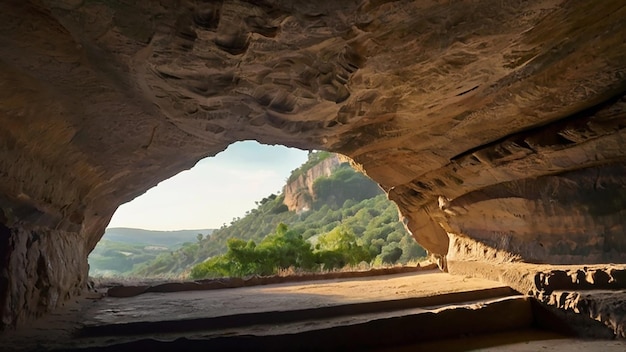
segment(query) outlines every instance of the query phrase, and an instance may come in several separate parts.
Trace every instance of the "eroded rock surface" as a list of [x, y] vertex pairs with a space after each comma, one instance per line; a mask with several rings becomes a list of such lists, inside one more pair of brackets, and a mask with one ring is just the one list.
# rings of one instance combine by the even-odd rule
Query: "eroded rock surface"
[[626, 4], [622, 1], [511, 1], [491, 0], [444, 2], [433, 0], [405, 1], [161, 1], [115, 2], [70, 0], [5, 1], [0, 12], [0, 270], [0, 326], [15, 325], [56, 306], [85, 286], [87, 254], [95, 246], [116, 207], [206, 156], [214, 155], [234, 141], [249, 139], [309, 149], [323, 149], [342, 153], [382, 186], [399, 207], [407, 225], [419, 243], [437, 256], [464, 259], [566, 263], [622, 261], [626, 258], [624, 202], [626, 75]]
[[553, 314], [565, 323], [579, 336], [613, 339], [617, 338], [626, 339], [626, 264], [566, 265], [535, 264], [516, 262], [502, 263], [472, 260], [457, 261], [451, 260], [449, 264], [450, 272], [459, 275], [484, 278], [506, 282], [515, 290], [536, 298], [540, 302]]
[[338, 157], [334, 155], [332, 155], [313, 167], [298, 176], [291, 182], [288, 181], [283, 190], [283, 193], [285, 197], [283, 203], [287, 206], [289, 210], [299, 213], [313, 209], [314, 193], [313, 185], [315, 180], [321, 177], [328, 177], [341, 163]]

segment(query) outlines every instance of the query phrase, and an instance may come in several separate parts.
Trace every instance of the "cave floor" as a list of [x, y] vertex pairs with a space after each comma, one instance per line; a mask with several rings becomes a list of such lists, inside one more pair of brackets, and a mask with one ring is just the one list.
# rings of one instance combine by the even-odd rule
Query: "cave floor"
[[[583, 341], [534, 327], [530, 299], [495, 281], [449, 275], [438, 271], [426, 271], [417, 273], [350, 279], [341, 279], [204, 291], [190, 291], [163, 293], [146, 293], [133, 297], [119, 298], [90, 293], [26, 327], [0, 335], [0, 350], [14, 351], [51, 350], [96, 350], [100, 351], [145, 350], [237, 350], [253, 348], [257, 350], [318, 350], [321, 345], [326, 350], [366, 349], [373, 350], [402, 350], [411, 351], [433, 348], [440, 350], [580, 351], [587, 350], [624, 351], [626, 344], [619, 341]], [[437, 340], [416, 343], [424, 338]], [[381, 339], [391, 343], [380, 343]]]
[[488, 297], [500, 297], [514, 292], [500, 283], [483, 279], [467, 279], [442, 273], [436, 270], [416, 273], [351, 279], [339, 279], [293, 284], [266, 285], [207, 291], [189, 291], [165, 293], [146, 293], [133, 297], [123, 298], [105, 297], [85, 313], [89, 317], [84, 324], [93, 327], [142, 321], [159, 321], [175, 312], [178, 320], [261, 312], [286, 311], [332, 307], [369, 302], [399, 300], [420, 297], [428, 297], [457, 292], [467, 292], [466, 301], [476, 300]]

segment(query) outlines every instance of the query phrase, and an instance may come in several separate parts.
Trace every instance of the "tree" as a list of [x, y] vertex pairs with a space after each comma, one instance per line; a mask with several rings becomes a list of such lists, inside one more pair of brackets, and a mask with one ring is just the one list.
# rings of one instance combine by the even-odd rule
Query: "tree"
[[358, 243], [356, 237], [352, 231], [340, 225], [333, 230], [323, 235], [318, 238], [318, 243], [316, 247], [319, 262], [326, 268], [335, 268], [347, 265], [354, 265], [364, 261], [370, 261], [371, 257], [370, 252]]
[[410, 235], [405, 235], [407, 236], [403, 237], [399, 244], [402, 251], [402, 255], [398, 261], [402, 263], [406, 263], [410, 260], [427, 257], [426, 251], [420, 246], [417, 243]]
[[211, 276], [216, 277], [242, 277], [252, 275], [272, 275], [282, 268], [294, 267], [311, 270], [316, 267], [315, 258], [310, 243], [306, 241], [297, 232], [289, 230], [286, 224], [279, 223], [274, 233], [267, 236], [257, 246], [255, 242], [251, 240], [247, 242], [241, 239], [235, 238], [228, 239], [227, 244], [228, 250], [224, 255], [212, 258], [206, 262], [195, 266], [192, 270], [190, 276], [195, 279]]
[[382, 251], [380, 255], [381, 258], [383, 263], [390, 264], [394, 264], [401, 257], [403, 252], [401, 248], [400, 249], [396, 243], [392, 243], [387, 245], [382, 248]]

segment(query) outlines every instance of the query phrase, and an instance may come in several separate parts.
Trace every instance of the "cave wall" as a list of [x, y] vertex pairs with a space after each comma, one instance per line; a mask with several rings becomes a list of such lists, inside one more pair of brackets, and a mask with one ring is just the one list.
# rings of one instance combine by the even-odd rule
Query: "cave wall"
[[626, 263], [626, 238], [624, 229], [626, 224], [626, 189], [622, 175], [626, 172], [626, 164], [588, 168], [554, 175], [511, 181], [490, 186], [464, 195], [442, 205], [442, 222], [449, 234], [450, 242], [448, 256], [449, 260], [483, 260], [504, 261], [519, 260], [532, 263], [571, 264]]
[[116, 208], [167, 178], [239, 140], [254, 139], [264, 143], [338, 152], [350, 157], [356, 166], [376, 181], [397, 204], [407, 226], [418, 242], [435, 255], [462, 260], [574, 263], [624, 260], [623, 207], [624, 143], [626, 76], [626, 4], [619, 0], [595, 1], [540, 0], [532, 1], [470, 0], [448, 2], [433, 0], [401, 1], [239, 1], [145, 1], [7, 0], [0, 11], [0, 283], [1, 326], [15, 326], [56, 307], [85, 287], [88, 257]]
[[47, 229], [27, 230], [20, 228], [11, 229], [0, 226], [0, 236], [3, 236], [1, 259], [3, 264], [0, 282], [2, 305], [0, 309], [3, 326], [14, 326], [19, 323], [23, 323], [50, 309], [62, 304], [73, 296], [79, 295], [85, 287], [88, 268], [87, 260], [88, 252], [84, 240], [75, 232], [70, 232]]
[[510, 135], [502, 139], [474, 149], [456, 157], [444, 168], [423, 175], [419, 179], [389, 192], [390, 198], [401, 204], [409, 198], [411, 202], [403, 207], [416, 210], [409, 226], [419, 243], [430, 241], [428, 249], [435, 253], [446, 254], [453, 259], [523, 260], [528, 262], [562, 264], [624, 262], [624, 183], [622, 179], [624, 163], [622, 157], [625, 151], [623, 126], [626, 107], [626, 99], [619, 97], [580, 112], [565, 119]]

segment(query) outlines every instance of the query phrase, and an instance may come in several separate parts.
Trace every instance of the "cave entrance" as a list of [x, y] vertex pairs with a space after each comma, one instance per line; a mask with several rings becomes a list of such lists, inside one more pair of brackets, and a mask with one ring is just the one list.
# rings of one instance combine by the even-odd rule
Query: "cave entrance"
[[[405, 338], [385, 340], [397, 330], [428, 318], [430, 314], [414, 314], [417, 307], [445, 305], [472, 300], [485, 300], [512, 296], [513, 291], [504, 285], [486, 280], [462, 281], [438, 270], [435, 264], [410, 265], [423, 259], [426, 253], [405, 230], [398, 217], [397, 210], [375, 183], [325, 152], [294, 152], [294, 156], [284, 156], [284, 150], [262, 162], [263, 154], [250, 153], [250, 149], [266, 148], [257, 144], [238, 143], [214, 158], [199, 162], [195, 168], [162, 183], [164, 196], [159, 201], [156, 189], [120, 209], [102, 242], [107, 244], [112, 264], [121, 265], [134, 256], [135, 246], [111, 243], [126, 234], [130, 237], [162, 236], [164, 232], [148, 231], [128, 227], [168, 230], [164, 233], [188, 242], [175, 250], [165, 249], [147, 270], [129, 270], [139, 276], [101, 286], [108, 294], [88, 308], [79, 335], [91, 339], [106, 339], [122, 350], [128, 347], [121, 341], [139, 336], [166, 336], [175, 340], [178, 347], [193, 350], [211, 346], [217, 349], [247, 349], [251, 343], [258, 350], [281, 350], [288, 346], [323, 348], [321, 340], [332, 349], [346, 345], [356, 348], [401, 344], [412, 334], [401, 334]], [[185, 203], [194, 203], [193, 208], [185, 211], [203, 217], [212, 212], [202, 206], [214, 201], [223, 209], [230, 198], [244, 195], [254, 199], [232, 216], [231, 228], [255, 211], [271, 219], [275, 238], [292, 239], [286, 234], [291, 231], [323, 250], [324, 234], [333, 234], [332, 240], [340, 242], [346, 231], [364, 241], [349, 242], [347, 248], [365, 248], [374, 254], [364, 261], [390, 265], [381, 269], [364, 270], [358, 262], [357, 270], [290, 275], [266, 276], [240, 275], [245, 278], [184, 281], [189, 273], [177, 267], [209, 238], [230, 227], [223, 221], [209, 225], [157, 225], [176, 218], [175, 212]], [[519, 313], [514, 324], [527, 324], [528, 304], [517, 298], [506, 301], [507, 307]], [[236, 337], [254, 330], [266, 333], [269, 326], [275, 335], [268, 340], [258, 336], [252, 342]], [[266, 172], [265, 165], [273, 168], [285, 158], [296, 161], [279, 172]], [[90, 259], [92, 274], [105, 253], [96, 247]], [[228, 173], [228, 167], [237, 160], [253, 170], [239, 171], [239, 175]], [[143, 254], [167, 244], [144, 243], [135, 239]], [[196, 170], [221, 157], [229, 164], [206, 170]], [[368, 334], [370, 321], [375, 321], [379, 343], [373, 344]], [[144, 225], [131, 222], [123, 223], [124, 212], [131, 217], [145, 215]], [[212, 334], [236, 335], [231, 340], [212, 339]], [[342, 259], [334, 256], [342, 251], [328, 251], [328, 260]], [[345, 331], [353, 331], [359, 341], [347, 341], [344, 336], [356, 337]], [[157, 279], [144, 279], [162, 268], [165, 274], [156, 273]], [[276, 179], [281, 186], [268, 185], [267, 178]], [[165, 209], [146, 211], [163, 202]], [[259, 232], [264, 237], [272, 237], [270, 229]], [[314, 184], [312, 197], [305, 180]], [[247, 227], [251, 232], [262, 225], [258, 223]], [[283, 251], [278, 254], [288, 258], [293, 252]], [[223, 178], [211, 181], [207, 175], [217, 175]], [[205, 194], [198, 188], [213, 185]], [[245, 185], [260, 193], [253, 195], [250, 188], [240, 192]], [[253, 237], [261, 248], [265, 240]], [[500, 323], [483, 326], [486, 331]], [[353, 256], [360, 253], [343, 248]], [[292, 225], [299, 219], [306, 225]], [[324, 339], [315, 338], [316, 333], [324, 335]], [[183, 184], [181, 188], [173, 189], [176, 183]], [[181, 229], [195, 227], [190, 232]], [[235, 187], [229, 191], [227, 183]], [[444, 314], [436, 319], [447, 319]]]
[[[307, 151], [281, 146], [263, 145], [255, 141], [236, 142], [219, 154], [199, 161], [192, 169], [182, 172], [162, 182], [142, 195], [118, 208], [106, 230], [105, 234], [89, 257], [90, 275], [98, 277], [133, 276], [133, 267], [157, 258], [172, 254], [186, 243], [198, 242], [212, 232], [242, 217], [254, 207], [257, 201], [272, 194], [279, 195], [289, 173], [307, 160]], [[165, 278], [177, 278], [182, 270], [169, 262], [169, 267], [155, 273], [144, 271], [138, 276], [153, 276]]]
[[[327, 234], [342, 250], [328, 251], [327, 260], [346, 260], [336, 256], [344, 251], [357, 257], [359, 247], [371, 255], [363, 263], [400, 264], [425, 259], [425, 251], [417, 245], [398, 218], [397, 209], [371, 180], [340, 163], [327, 175], [311, 166], [329, 160], [326, 155], [296, 151], [291, 159], [298, 164], [284, 165], [284, 150], [270, 156], [249, 151], [265, 147], [251, 142], [237, 143], [214, 158], [201, 161], [192, 170], [179, 174], [130, 204], [121, 207], [109, 226], [110, 233], [101, 242], [107, 249], [96, 248], [89, 259], [93, 276], [107, 253], [111, 254], [109, 262], [134, 275], [120, 284], [114, 280], [100, 286], [106, 294], [80, 313], [84, 318], [76, 336], [105, 344], [112, 350], [135, 350], [139, 345], [154, 349], [204, 350], [213, 346], [216, 350], [363, 349], [380, 348], [468, 334], [484, 334], [474, 344], [488, 346], [495, 334], [505, 341], [544, 339], [561, 335], [534, 330], [532, 304], [502, 283], [479, 279], [461, 280], [438, 270], [434, 263], [371, 270], [271, 276], [239, 275], [245, 278], [184, 281], [189, 277], [188, 260], [215, 234], [233, 225], [256, 211], [281, 220], [272, 235], [269, 230], [260, 231], [263, 238], [254, 238], [260, 248], [266, 245], [264, 238], [287, 240], [305, 240], [322, 253], [329, 240]], [[224, 209], [229, 201], [249, 196], [249, 203], [215, 223], [179, 223], [189, 215], [193, 221]], [[166, 241], [179, 237], [178, 248], [168, 248], [166, 243], [143, 242], [137, 237], [164, 236]], [[298, 227], [287, 220], [287, 212], [294, 219], [314, 219], [306, 224], [324, 223], [315, 228]], [[314, 198], [307, 192], [308, 186], [296, 181], [305, 175], [314, 174]], [[147, 268], [132, 261], [159, 251]], [[251, 254], [250, 241], [235, 246], [238, 252]], [[459, 305], [470, 307], [476, 301], [484, 302], [486, 309], [457, 309]], [[223, 157], [228, 164], [208, 169], [207, 164]], [[234, 173], [227, 171], [236, 162], [250, 168]], [[272, 168], [279, 164], [288, 170], [282, 173], [267, 172], [268, 165]], [[366, 239], [345, 244], [346, 233]], [[297, 185], [290, 189], [291, 201], [286, 201], [288, 187], [282, 188], [285, 183]], [[278, 255], [286, 258], [294, 255], [294, 251], [278, 251]], [[310, 198], [327, 202], [303, 204]], [[444, 335], [437, 326], [451, 326]], [[119, 244], [124, 235], [135, 239]], [[217, 211], [204, 208], [217, 202]], [[164, 193], [162, 200], [154, 200], [158, 193]], [[182, 189], [171, 188], [177, 183], [182, 184]], [[148, 228], [153, 231], [133, 229], [128, 227]], [[131, 219], [124, 224], [124, 212]], [[247, 226], [252, 232], [259, 224]], [[175, 225], [162, 225], [173, 219]], [[312, 237], [310, 230], [321, 232]], [[204, 193], [207, 183], [213, 186]], [[424, 327], [415, 332], [414, 326]], [[289, 231], [297, 235], [289, 238]], [[183, 215], [174, 215], [182, 209]]]
[[90, 277], [123, 277], [131, 280], [144, 279], [199, 279], [213, 277], [287, 276], [305, 273], [364, 270], [396, 265], [414, 267], [427, 256], [425, 250], [417, 244], [399, 219], [397, 208], [374, 181], [353, 169], [347, 161], [333, 153], [265, 146], [254, 142], [238, 142], [213, 158], [202, 160], [193, 168], [168, 179], [131, 202], [121, 206], [113, 217], [104, 236], [89, 256]]

